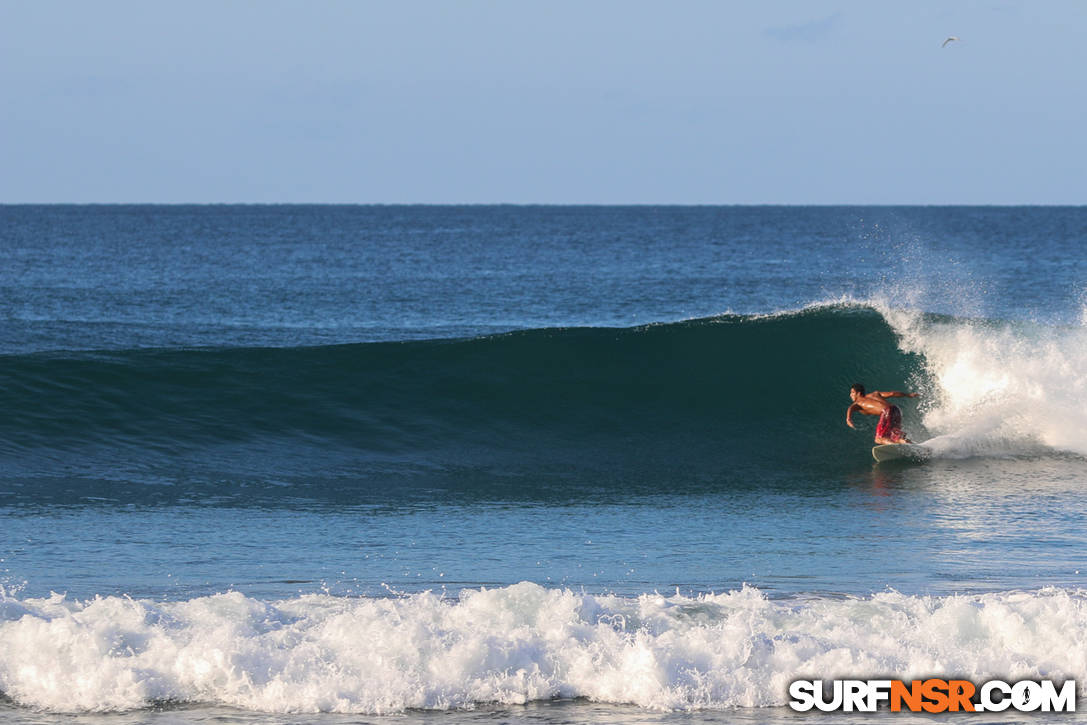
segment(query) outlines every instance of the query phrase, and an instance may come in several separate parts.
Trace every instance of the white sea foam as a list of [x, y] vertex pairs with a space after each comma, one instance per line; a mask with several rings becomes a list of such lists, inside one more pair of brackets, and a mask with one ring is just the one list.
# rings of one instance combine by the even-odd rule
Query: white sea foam
[[1087, 591], [1050, 590], [925, 598], [890, 592], [863, 598], [810, 598], [774, 602], [753, 589], [695, 598], [649, 594], [634, 598], [588, 595], [524, 583], [492, 590], [467, 590], [451, 600], [428, 592], [388, 600], [315, 595], [268, 603], [233, 593], [169, 603], [110, 597], [75, 602], [62, 597], [0, 601], [0, 689], [18, 704], [58, 711], [101, 711], [140, 708], [159, 701], [201, 702], [267, 712], [395, 713], [410, 708], [448, 709], [490, 702], [513, 704], [540, 699], [581, 697], [664, 710], [782, 705], [788, 682], [797, 677], [958, 675], [974, 679], [1047, 677], [1087, 681]]
[[[1087, 456], [1087, 304], [1083, 308], [1079, 325], [1059, 326], [1019, 321], [1011, 322], [926, 314], [910, 303], [910, 296], [897, 291], [886, 297], [863, 299], [846, 296], [825, 299], [802, 306], [755, 317], [785, 317], [823, 309], [873, 309], [880, 313], [898, 337], [901, 351], [919, 354], [923, 369], [914, 382], [925, 396], [919, 402], [925, 428], [937, 435], [925, 442], [939, 458], [954, 458], [1032, 455], [1054, 451]], [[874, 388], [885, 384], [872, 380]]]
[[939, 435], [927, 443], [942, 457], [1030, 454], [1048, 450], [1087, 455], [1087, 324], [1063, 328], [1029, 323], [997, 323], [992, 321], [933, 317], [882, 306], [881, 311], [900, 338], [902, 349], [922, 355], [930, 387], [928, 400], [923, 404], [925, 426]]

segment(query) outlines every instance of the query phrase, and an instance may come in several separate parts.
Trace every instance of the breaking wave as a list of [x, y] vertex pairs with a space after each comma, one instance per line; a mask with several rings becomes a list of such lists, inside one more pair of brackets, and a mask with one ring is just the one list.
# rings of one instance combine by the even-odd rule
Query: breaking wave
[[906, 679], [942, 673], [974, 679], [1087, 678], [1087, 592], [1060, 589], [941, 597], [911, 596], [890, 592], [864, 597], [769, 599], [753, 588], [694, 597], [645, 594], [635, 598], [583, 594], [524, 582], [492, 590], [465, 590], [453, 598], [427, 593], [378, 599], [311, 595], [279, 601], [260, 601], [235, 592], [171, 603], [108, 597], [74, 602], [59, 594], [47, 599], [0, 599], [0, 691], [19, 705], [65, 712], [130, 710], [167, 702], [224, 705], [262, 712], [398, 713], [408, 709], [466, 708], [483, 703], [515, 704], [557, 698], [583, 698], [659, 710], [711, 709], [784, 705], [789, 681], [816, 673], [823, 678], [889, 676]]

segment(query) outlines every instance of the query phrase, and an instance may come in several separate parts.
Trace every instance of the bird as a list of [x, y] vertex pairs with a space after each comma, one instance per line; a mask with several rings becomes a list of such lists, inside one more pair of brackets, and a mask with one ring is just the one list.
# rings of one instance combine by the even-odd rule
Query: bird
[[942, 43], [941, 48], [945, 47], [950, 43], [954, 41], [958, 41], [960, 39], [956, 36], [950, 36]]

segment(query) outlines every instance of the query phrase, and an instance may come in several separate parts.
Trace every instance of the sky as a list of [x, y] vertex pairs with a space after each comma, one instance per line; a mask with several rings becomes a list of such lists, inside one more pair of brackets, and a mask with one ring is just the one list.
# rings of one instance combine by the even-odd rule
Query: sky
[[579, 204], [1087, 204], [1087, 4], [1081, 0], [884, 2], [557, 0], [310, 1], [67, 2], [0, 0], [0, 203], [514, 203]]

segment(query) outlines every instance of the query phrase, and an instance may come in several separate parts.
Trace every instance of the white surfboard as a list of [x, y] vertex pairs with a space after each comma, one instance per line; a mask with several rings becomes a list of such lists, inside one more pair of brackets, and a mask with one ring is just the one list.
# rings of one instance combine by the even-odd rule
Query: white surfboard
[[892, 461], [896, 460], [921, 462], [927, 460], [932, 454], [932, 450], [924, 445], [914, 444], [885, 444], [872, 447], [872, 455], [877, 462]]

